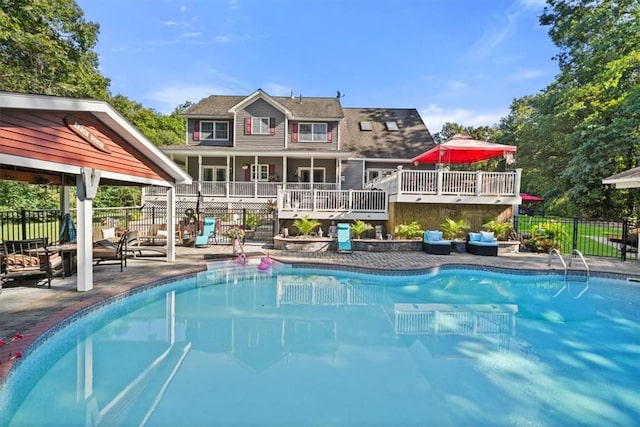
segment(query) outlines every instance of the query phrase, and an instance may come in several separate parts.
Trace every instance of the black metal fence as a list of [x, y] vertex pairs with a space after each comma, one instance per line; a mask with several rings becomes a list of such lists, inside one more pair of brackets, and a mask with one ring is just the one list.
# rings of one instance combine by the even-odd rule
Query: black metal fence
[[586, 256], [609, 257], [624, 259], [637, 259], [638, 247], [637, 233], [633, 230], [639, 227], [636, 221], [629, 219], [619, 221], [591, 219], [569, 218], [518, 215], [514, 224], [516, 233], [526, 250], [544, 252], [548, 252], [550, 248], [554, 247], [562, 253], [571, 253], [574, 249], [579, 251]]
[[[517, 215], [514, 224], [516, 235], [521, 242], [523, 249], [538, 252], [548, 252], [553, 246], [563, 253], [570, 253], [577, 248], [584, 256], [613, 257], [623, 260], [638, 259], [638, 222], [630, 219], [620, 221]], [[176, 222], [174, 226], [177, 238], [184, 232], [200, 231], [204, 217], [216, 217], [217, 225], [217, 243], [231, 243], [226, 231], [236, 226], [246, 230], [246, 241], [271, 242], [278, 231], [275, 213], [268, 205], [235, 208], [211, 203], [206, 205], [198, 212], [193, 203], [177, 202], [176, 207]], [[60, 211], [56, 209], [44, 210], [30, 210], [0, 211], [0, 239], [13, 240], [46, 237], [52, 242], [60, 241], [61, 219]], [[144, 206], [140, 207], [94, 208], [92, 222], [94, 227], [111, 227], [134, 230], [145, 236], [152, 226], [167, 225], [166, 207], [158, 206]], [[71, 211], [72, 219], [76, 222], [76, 213]]]
[[[254, 209], [242, 208], [231, 209], [217, 206], [206, 206], [198, 213], [193, 204], [177, 203], [176, 210], [176, 223], [174, 227], [176, 234], [186, 231], [201, 231], [203, 218], [208, 217], [215, 217], [218, 223], [216, 239], [219, 244], [231, 242], [225, 233], [230, 228], [239, 227], [246, 231], [246, 240], [265, 242], [271, 242], [277, 228], [274, 213], [265, 207], [259, 207]], [[61, 211], [57, 209], [43, 210], [24, 210], [0, 211], [0, 240], [17, 240], [41, 237], [47, 237], [51, 243], [61, 241]], [[97, 208], [93, 210], [92, 227], [111, 227], [138, 231], [142, 235], [147, 235], [152, 227], [168, 224], [166, 208], [155, 206], [137, 207]], [[74, 223], [78, 223], [76, 213], [73, 209], [70, 214]]]

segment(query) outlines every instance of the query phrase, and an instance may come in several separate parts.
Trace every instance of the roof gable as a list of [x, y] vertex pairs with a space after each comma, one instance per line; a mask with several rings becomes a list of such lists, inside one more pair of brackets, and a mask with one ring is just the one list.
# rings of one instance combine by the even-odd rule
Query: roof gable
[[342, 107], [338, 98], [334, 97], [271, 97], [260, 89], [247, 97], [240, 96], [212, 95], [203, 99], [184, 112], [183, 117], [202, 118], [231, 118], [235, 112], [258, 99], [263, 99], [284, 113], [291, 120], [310, 119], [316, 119], [339, 120], [343, 118]]

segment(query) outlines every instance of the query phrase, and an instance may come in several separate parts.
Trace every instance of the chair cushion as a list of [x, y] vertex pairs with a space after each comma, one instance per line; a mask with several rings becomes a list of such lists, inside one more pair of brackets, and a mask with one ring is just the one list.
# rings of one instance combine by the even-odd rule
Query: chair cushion
[[442, 232], [438, 231], [429, 230], [425, 232], [425, 241], [437, 241], [442, 240]]
[[157, 236], [162, 237], [167, 237], [168, 235], [168, 231], [166, 230], [158, 229], [157, 232]]
[[479, 234], [480, 234], [480, 240], [481, 242], [490, 243], [494, 242], [494, 233], [492, 232], [481, 231]]
[[480, 233], [470, 232], [469, 235], [469, 241], [480, 241], [481, 239], [481, 235]]
[[113, 227], [109, 228], [107, 228], [101, 229], [102, 233], [102, 238], [105, 239], [114, 238], [115, 236], [115, 228]]

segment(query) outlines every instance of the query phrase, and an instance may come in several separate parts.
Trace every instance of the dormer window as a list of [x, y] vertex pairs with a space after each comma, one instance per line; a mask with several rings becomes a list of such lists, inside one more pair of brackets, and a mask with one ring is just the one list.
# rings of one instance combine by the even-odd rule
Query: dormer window
[[228, 133], [229, 126], [229, 122], [207, 121], [200, 121], [200, 139], [207, 140], [221, 140], [228, 141], [229, 137], [229, 131]]
[[327, 123], [299, 123], [299, 141], [304, 142], [327, 142]]
[[363, 131], [372, 131], [372, 125], [370, 121], [360, 121], [360, 130]]
[[251, 134], [255, 135], [257, 134], [266, 135], [270, 135], [270, 117], [252, 117], [252, 127]]
[[386, 127], [388, 131], [399, 131], [399, 129], [396, 121], [387, 121], [386, 123]]

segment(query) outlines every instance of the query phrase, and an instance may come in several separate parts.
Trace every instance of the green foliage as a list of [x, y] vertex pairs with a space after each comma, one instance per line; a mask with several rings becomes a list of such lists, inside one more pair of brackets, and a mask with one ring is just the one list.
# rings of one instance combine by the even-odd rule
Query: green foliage
[[311, 219], [306, 215], [301, 218], [297, 219], [293, 222], [293, 226], [297, 228], [303, 236], [308, 236], [315, 228], [320, 226], [320, 222], [314, 219]]
[[446, 240], [450, 240], [459, 239], [464, 237], [464, 232], [470, 228], [469, 222], [465, 219], [461, 219], [456, 221], [448, 217], [440, 224], [440, 229], [443, 233], [443, 238]]
[[394, 234], [396, 238], [403, 239], [408, 239], [412, 240], [417, 239], [421, 239], [424, 232], [421, 227], [420, 224], [414, 221], [409, 224], [400, 224], [395, 227]]
[[352, 230], [356, 239], [360, 239], [361, 235], [365, 232], [373, 229], [372, 225], [361, 220], [356, 220], [351, 226], [351, 230]]
[[513, 230], [513, 224], [504, 222], [499, 222], [495, 220], [492, 220], [482, 225], [484, 230], [488, 231], [493, 232], [496, 239], [499, 240], [507, 240], [510, 234]]
[[531, 238], [524, 242], [529, 250], [540, 252], [549, 252], [550, 249], [554, 248], [562, 251], [564, 243], [569, 239], [569, 234], [561, 222], [548, 221], [536, 224], [531, 227]]
[[247, 229], [254, 230], [261, 220], [261, 215], [257, 213], [249, 213], [246, 215], [246, 219], [245, 224]]
[[102, 76], [98, 69], [98, 55], [92, 50], [97, 43], [99, 25], [85, 20], [83, 12], [73, 0], [1, 0], [0, 8], [0, 90], [19, 92], [106, 100], [108, 96], [109, 79]]
[[145, 137], [158, 146], [175, 145], [184, 144], [184, 137], [186, 130], [185, 120], [180, 115], [182, 110], [179, 108], [169, 115], [160, 114], [152, 109], [146, 108], [140, 104], [130, 100], [122, 95], [117, 95], [110, 100], [111, 105], [125, 117], [130, 122], [143, 133]]
[[140, 205], [141, 200], [141, 192], [140, 188], [136, 187], [110, 186], [99, 186], [95, 197], [93, 201], [94, 208], [107, 207], [134, 206]]

